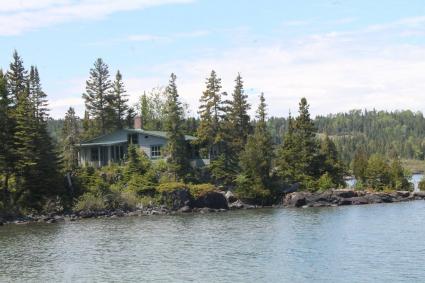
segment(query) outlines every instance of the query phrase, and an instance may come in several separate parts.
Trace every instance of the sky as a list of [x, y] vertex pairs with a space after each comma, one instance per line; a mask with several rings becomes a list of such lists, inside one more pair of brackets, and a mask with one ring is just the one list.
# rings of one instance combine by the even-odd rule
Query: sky
[[84, 102], [81, 97], [93, 63], [99, 56], [108, 64], [112, 76], [120, 69], [132, 104], [137, 102], [139, 95], [155, 87], [166, 85], [172, 72], [176, 73], [179, 93], [183, 101], [189, 104], [192, 115], [196, 115], [200, 97], [205, 86], [205, 80], [213, 68], [222, 79], [224, 92], [232, 93], [236, 76], [240, 72], [254, 113], [260, 93], [264, 92], [270, 116], [287, 116], [289, 111], [296, 113], [300, 97], [307, 97], [313, 116], [364, 108], [386, 110], [409, 109], [416, 111], [425, 111], [425, 4], [423, 0], [264, 0], [260, 1], [222, 0], [0, 0], [0, 67], [7, 70], [15, 48], [27, 67], [34, 64], [38, 67], [45, 92], [48, 94], [52, 118], [62, 118], [69, 107], [74, 107], [81, 117], [84, 111]]

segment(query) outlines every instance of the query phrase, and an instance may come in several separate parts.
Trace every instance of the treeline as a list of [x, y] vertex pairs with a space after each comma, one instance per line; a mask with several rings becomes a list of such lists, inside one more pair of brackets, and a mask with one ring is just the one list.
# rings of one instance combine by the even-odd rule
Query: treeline
[[[176, 74], [171, 74], [167, 86], [142, 94], [137, 105], [129, 106], [122, 74], [118, 70], [112, 80], [107, 63], [98, 58], [89, 72], [85, 93], [81, 96], [85, 103], [85, 113], [83, 118], [78, 117], [73, 108], [69, 108], [63, 120], [48, 123], [46, 94], [42, 90], [37, 68], [32, 66], [28, 74], [19, 55], [15, 52], [8, 72], [0, 75], [0, 175], [2, 182], [0, 203], [3, 208], [31, 209], [42, 210], [49, 206], [76, 207], [85, 207], [90, 204], [104, 206], [107, 202], [111, 207], [125, 199], [135, 201], [148, 197], [155, 198], [160, 192], [183, 183], [197, 192], [218, 187], [235, 191], [240, 198], [256, 203], [269, 204], [277, 202], [285, 190], [295, 186], [302, 190], [323, 190], [345, 186], [343, 178], [349, 168], [341, 161], [336, 138], [331, 133], [319, 139], [317, 126], [310, 116], [308, 101], [304, 98], [300, 99], [297, 116], [286, 119], [268, 118], [265, 94], [260, 95], [255, 118], [248, 115], [251, 108], [244, 90], [244, 84], [241, 74], [236, 75], [234, 88], [229, 94], [222, 89], [221, 79], [215, 71], [211, 71], [205, 82], [204, 91], [200, 95], [199, 118], [187, 117], [187, 106], [181, 100], [178, 90]], [[78, 145], [83, 141], [125, 127], [132, 127], [135, 115], [141, 115], [144, 128], [150, 130], [165, 130], [168, 136], [167, 146], [163, 153], [166, 162], [153, 163], [138, 149], [130, 145], [126, 158], [122, 164], [99, 169], [78, 167]], [[365, 171], [364, 186], [379, 189], [397, 189], [408, 180], [402, 169], [392, 170], [386, 182], [375, 186], [374, 180], [382, 181], [382, 175], [369, 173], [388, 169], [384, 166], [373, 166], [366, 151], [367, 163], [358, 163]], [[210, 165], [203, 168], [191, 168], [185, 137], [188, 133], [196, 136], [193, 146], [199, 148], [201, 157], [210, 158]], [[57, 137], [57, 148], [48, 134], [48, 127]], [[319, 123], [319, 129], [323, 129], [323, 123]]]
[[391, 112], [381, 111], [353, 110], [348, 113], [341, 113], [333, 115], [323, 116], [315, 118], [315, 123], [318, 128], [319, 133], [327, 134], [333, 138], [343, 161], [348, 164], [353, 160], [355, 152], [359, 149], [365, 150], [369, 154], [379, 154], [389, 156], [396, 154], [403, 159], [416, 159], [423, 160], [425, 157], [425, 118], [421, 112], [413, 112], [408, 110]]
[[8, 72], [0, 71], [0, 170], [1, 182], [0, 209], [41, 209], [49, 200], [53, 200], [59, 195], [63, 196], [63, 180], [60, 175], [61, 165], [47, 130], [48, 111], [46, 95], [43, 91], [37, 66], [31, 66], [28, 72], [25, 68], [22, 60], [15, 50]]

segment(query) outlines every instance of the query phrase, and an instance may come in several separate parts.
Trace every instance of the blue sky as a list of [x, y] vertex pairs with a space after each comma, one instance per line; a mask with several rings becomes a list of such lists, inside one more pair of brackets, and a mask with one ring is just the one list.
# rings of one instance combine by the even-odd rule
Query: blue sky
[[147, 0], [9, 0], [0, 4], [0, 66], [7, 70], [13, 50], [17, 49], [27, 66], [33, 64], [38, 66], [44, 87], [49, 96], [52, 117], [62, 117], [69, 106], [75, 107], [81, 116], [84, 106], [81, 97], [90, 68], [96, 58], [101, 57], [109, 64], [112, 75], [118, 68], [122, 73], [133, 104], [142, 92], [167, 83], [170, 72], [177, 73], [180, 94], [195, 114], [206, 76], [214, 68], [222, 78], [225, 91], [232, 92], [235, 75], [241, 71], [250, 102], [256, 107], [259, 92], [265, 93], [271, 115], [286, 116], [289, 110], [296, 111], [298, 101], [303, 95], [309, 100], [313, 114], [328, 114], [355, 108], [400, 109], [425, 110], [425, 6], [423, 0], [408, 0], [365, 1], [325, 0], [295, 1]]

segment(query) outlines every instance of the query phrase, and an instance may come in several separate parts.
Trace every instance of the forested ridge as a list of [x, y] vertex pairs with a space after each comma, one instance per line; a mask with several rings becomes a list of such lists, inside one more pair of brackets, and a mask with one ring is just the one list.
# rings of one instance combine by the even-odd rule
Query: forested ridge
[[[188, 115], [188, 106], [181, 101], [176, 74], [172, 73], [167, 86], [143, 93], [135, 105], [129, 104], [122, 73], [118, 70], [111, 75], [109, 67], [101, 58], [97, 59], [88, 73], [85, 91], [82, 95], [85, 105], [84, 117], [79, 117], [71, 106], [61, 120], [49, 119], [47, 94], [43, 90], [37, 67], [25, 68], [23, 60], [15, 50], [8, 70], [0, 73], [0, 176], [1, 182], [0, 213], [40, 211], [94, 210], [136, 207], [141, 203], [168, 203], [164, 196], [180, 188], [187, 188], [194, 197], [220, 189], [233, 191], [237, 197], [254, 204], [270, 204], [279, 203], [285, 190], [296, 185], [299, 190], [322, 191], [345, 186], [344, 178], [351, 170], [359, 181], [356, 189], [387, 190], [411, 190], [408, 173], [403, 169], [399, 156], [424, 158], [416, 141], [423, 132], [423, 127], [416, 128], [416, 123], [423, 123], [423, 115], [414, 113], [356, 112], [312, 119], [307, 99], [301, 97], [296, 114], [285, 119], [268, 117], [266, 95], [261, 93], [254, 118], [248, 114], [251, 108], [244, 90], [244, 82], [241, 74], [236, 74], [232, 91], [223, 90], [221, 78], [214, 70], [206, 77], [204, 90], [200, 95], [197, 119]], [[143, 126], [146, 130], [164, 130], [167, 134], [167, 146], [162, 153], [163, 159], [154, 163], [136, 146], [129, 144], [128, 153], [119, 163], [97, 168], [78, 164], [78, 146], [82, 141], [120, 129], [133, 127], [135, 115], [141, 115]], [[211, 157], [210, 165], [199, 168], [190, 167], [188, 148], [185, 139], [185, 133], [197, 136], [192, 145], [198, 147], [202, 157]], [[411, 141], [409, 146], [403, 144], [403, 137]]]

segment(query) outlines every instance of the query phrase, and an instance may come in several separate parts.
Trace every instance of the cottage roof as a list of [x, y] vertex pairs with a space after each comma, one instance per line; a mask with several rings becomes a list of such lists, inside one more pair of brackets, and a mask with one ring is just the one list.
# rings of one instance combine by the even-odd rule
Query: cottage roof
[[[111, 145], [123, 143], [127, 142], [127, 134], [135, 133], [140, 134], [152, 136], [161, 138], [168, 139], [167, 132], [163, 131], [150, 131], [142, 129], [121, 129], [108, 134], [103, 135], [81, 143], [80, 146], [86, 146]], [[185, 135], [185, 140], [188, 141], [196, 140], [196, 137], [188, 135]]]

